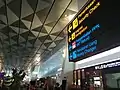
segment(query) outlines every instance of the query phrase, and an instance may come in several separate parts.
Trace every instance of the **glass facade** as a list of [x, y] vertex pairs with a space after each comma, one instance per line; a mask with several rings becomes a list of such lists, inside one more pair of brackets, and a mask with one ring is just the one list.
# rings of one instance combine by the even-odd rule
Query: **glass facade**
[[40, 65], [39, 74], [42, 76], [40, 77], [50, 76], [55, 74], [56, 76], [56, 74], [61, 67], [62, 69], [62, 64], [64, 59], [63, 55], [63, 51], [64, 47], [59, 50], [47, 60], [46, 61], [41, 63]]

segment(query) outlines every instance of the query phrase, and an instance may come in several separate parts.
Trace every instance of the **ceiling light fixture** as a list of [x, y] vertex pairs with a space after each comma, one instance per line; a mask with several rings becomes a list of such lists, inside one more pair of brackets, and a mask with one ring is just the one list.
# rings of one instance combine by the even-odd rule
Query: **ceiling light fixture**
[[69, 16], [67, 15], [66, 13], [65, 17]]
[[58, 71], [62, 71], [62, 68], [59, 68], [57, 71], [60, 72]]

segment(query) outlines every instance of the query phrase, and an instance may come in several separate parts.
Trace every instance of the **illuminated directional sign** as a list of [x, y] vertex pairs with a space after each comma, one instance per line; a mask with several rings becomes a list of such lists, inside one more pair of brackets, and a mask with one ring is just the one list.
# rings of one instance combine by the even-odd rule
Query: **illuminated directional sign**
[[81, 10], [80, 12], [68, 26], [68, 45], [69, 57], [69, 61], [73, 61], [73, 62], [81, 60], [91, 56], [102, 52], [113, 48], [119, 46], [120, 46], [120, 12], [119, 7], [120, 9], [119, 0], [114, 1], [112, 0], [89, 0], [86, 4]]

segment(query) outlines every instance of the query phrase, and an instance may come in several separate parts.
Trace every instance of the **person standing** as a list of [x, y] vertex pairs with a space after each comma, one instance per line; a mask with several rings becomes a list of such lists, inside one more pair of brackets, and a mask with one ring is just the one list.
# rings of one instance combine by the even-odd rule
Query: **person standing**
[[36, 90], [36, 86], [34, 85], [36, 85], [36, 81], [30, 81], [30, 83], [29, 90]]
[[59, 83], [56, 83], [55, 88], [55, 90], [60, 90]]
[[65, 76], [62, 81], [61, 89], [64, 90], [66, 90], [67, 82], [67, 80]]

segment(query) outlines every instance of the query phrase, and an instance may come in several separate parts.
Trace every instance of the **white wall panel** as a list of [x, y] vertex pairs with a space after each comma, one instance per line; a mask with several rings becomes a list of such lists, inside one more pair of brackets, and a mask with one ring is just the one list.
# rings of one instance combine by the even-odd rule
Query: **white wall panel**
[[118, 47], [117, 47], [107, 51], [101, 53], [88, 58], [84, 59], [80, 61], [76, 62], [76, 69], [84, 68], [96, 65], [109, 62], [117, 60], [120, 60], [120, 46]]

